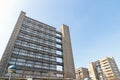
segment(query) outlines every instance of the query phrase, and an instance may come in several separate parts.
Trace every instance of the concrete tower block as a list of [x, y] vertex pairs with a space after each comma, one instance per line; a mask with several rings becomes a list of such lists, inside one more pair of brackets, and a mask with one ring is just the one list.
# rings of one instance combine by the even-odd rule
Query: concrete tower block
[[63, 68], [64, 72], [64, 78], [71, 78], [75, 79], [76, 78], [75, 73], [74, 63], [72, 51], [71, 42], [70, 38], [69, 27], [63, 24], [61, 27], [62, 39], [62, 44], [63, 56], [63, 60], [64, 70]]

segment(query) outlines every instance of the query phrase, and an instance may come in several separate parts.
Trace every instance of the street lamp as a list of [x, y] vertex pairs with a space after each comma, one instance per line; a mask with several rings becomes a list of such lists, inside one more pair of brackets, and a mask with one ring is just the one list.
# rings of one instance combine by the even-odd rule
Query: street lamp
[[9, 80], [11, 80], [12, 74], [15, 73], [16, 73], [16, 66], [14, 65], [12, 65], [8, 67], [9, 76]]

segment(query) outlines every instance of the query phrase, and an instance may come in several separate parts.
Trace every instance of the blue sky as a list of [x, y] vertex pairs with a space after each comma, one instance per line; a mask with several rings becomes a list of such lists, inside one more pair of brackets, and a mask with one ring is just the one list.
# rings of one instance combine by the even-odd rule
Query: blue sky
[[11, 34], [18, 17], [21, 10], [27, 13], [26, 14], [26, 15], [34, 19], [38, 20], [47, 24], [56, 27], [58, 31], [59, 30], [61, 25], [64, 24], [68, 25], [70, 29], [71, 39], [73, 51], [75, 66], [76, 68], [81, 67], [88, 67], [88, 63], [92, 61], [95, 61], [101, 58], [108, 57], [114, 57], [118, 65], [119, 68], [120, 66], [120, 60], [119, 62], [120, 56], [120, 4], [120, 0], [0, 0], [0, 28], [1, 26], [0, 33], [0, 57], [1, 57], [4, 51]]

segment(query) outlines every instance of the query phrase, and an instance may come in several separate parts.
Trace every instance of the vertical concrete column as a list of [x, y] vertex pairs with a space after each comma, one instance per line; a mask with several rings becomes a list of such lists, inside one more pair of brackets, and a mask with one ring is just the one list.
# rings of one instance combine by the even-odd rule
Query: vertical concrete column
[[93, 80], [97, 80], [97, 78], [96, 74], [97, 74], [95, 70], [95, 65], [92, 61], [91, 63], [90, 61], [89, 66], [92, 77]]
[[61, 27], [62, 39], [62, 43], [63, 57], [63, 63], [64, 67], [63, 70], [64, 74], [64, 78], [71, 78], [75, 79], [76, 78], [75, 73], [74, 63], [72, 51], [71, 42], [70, 38], [69, 27], [63, 24]]

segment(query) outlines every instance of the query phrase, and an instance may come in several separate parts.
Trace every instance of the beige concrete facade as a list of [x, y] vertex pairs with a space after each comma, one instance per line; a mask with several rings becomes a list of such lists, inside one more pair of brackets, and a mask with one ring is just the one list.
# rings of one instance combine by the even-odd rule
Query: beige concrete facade
[[81, 68], [76, 69], [76, 79], [83, 80], [86, 78], [90, 78], [89, 75], [88, 69], [86, 68], [81, 67]]
[[92, 62], [89, 64], [90, 70], [92, 77], [93, 80], [120, 80], [120, 72], [115, 61], [113, 57], [112, 58], [110, 57], [105, 57], [107, 58], [103, 58], [95, 62]]
[[71, 78], [75, 79], [76, 78], [75, 73], [74, 63], [72, 51], [71, 43], [69, 30], [68, 26], [64, 25], [61, 26], [62, 39], [62, 43], [63, 55], [63, 61], [64, 69], [63, 67], [64, 74], [64, 78]]
[[94, 74], [97, 74], [95, 70], [95, 66], [97, 66], [92, 62], [90, 63], [89, 64], [90, 72], [92, 75], [92, 80], [97, 80], [97, 76]]

